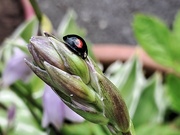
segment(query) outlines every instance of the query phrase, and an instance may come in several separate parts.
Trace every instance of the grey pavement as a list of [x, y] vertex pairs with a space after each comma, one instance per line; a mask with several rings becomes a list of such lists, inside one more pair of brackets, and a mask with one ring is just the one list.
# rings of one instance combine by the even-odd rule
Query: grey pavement
[[137, 13], [144, 13], [157, 16], [163, 20], [167, 23], [170, 28], [171, 26], [175, 15], [180, 8], [180, 0], [38, 0], [41, 10], [46, 13], [53, 23], [56, 29], [58, 25], [62, 18], [65, 14], [69, 8], [74, 9], [78, 16], [78, 20], [77, 21], [79, 25], [83, 27], [87, 30], [88, 38], [94, 43], [120, 43], [134, 45], [136, 44], [133, 34], [131, 25], [133, 19], [133, 15]]

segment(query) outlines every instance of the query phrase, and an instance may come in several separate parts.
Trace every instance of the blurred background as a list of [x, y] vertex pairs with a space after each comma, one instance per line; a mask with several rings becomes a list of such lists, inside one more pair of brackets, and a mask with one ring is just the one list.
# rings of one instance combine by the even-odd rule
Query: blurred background
[[[175, 15], [180, 8], [180, 0], [72, 0], [50, 0], [52, 1], [46, 0], [37, 0], [42, 11], [49, 17], [53, 24], [55, 28], [56, 28], [69, 8], [74, 9], [78, 16], [77, 22], [80, 26], [84, 27], [87, 31], [88, 38], [94, 43], [120, 43], [124, 44], [135, 45], [136, 43], [133, 35], [132, 30], [131, 24], [133, 19], [133, 15], [140, 12], [155, 15], [164, 20], [171, 28]], [[20, 4], [20, 0], [0, 0], [0, 17], [1, 15], [0, 24], [0, 31], [4, 31], [0, 35], [0, 41], [2, 41], [2, 38], [12, 32], [12, 31], [17, 25], [19, 23], [23, 20], [23, 12], [22, 8]]]
[[135, 40], [133, 36], [131, 24], [133, 19], [133, 15], [140, 12], [155, 15], [166, 21], [169, 26], [171, 26], [175, 15], [180, 8], [180, 0], [74, 0], [50, 0], [52, 1], [46, 0], [37, 0], [43, 12], [46, 13], [53, 22], [53, 23], [56, 28], [63, 16], [67, 11], [70, 8], [74, 9], [78, 16], [77, 22], [81, 26], [87, 29], [87, 34], [89, 39], [94, 43], [120, 43], [133, 45], [136, 44]]

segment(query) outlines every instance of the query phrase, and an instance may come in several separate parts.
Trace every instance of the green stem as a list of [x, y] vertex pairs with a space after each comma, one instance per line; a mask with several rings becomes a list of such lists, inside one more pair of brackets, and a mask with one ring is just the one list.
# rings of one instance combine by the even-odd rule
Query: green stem
[[33, 107], [29, 104], [27, 104], [27, 106], [29, 109], [29, 110], [36, 121], [40, 128], [41, 128], [41, 120], [35, 112], [33, 108], [32, 110]]
[[48, 128], [48, 135], [62, 135], [59, 130], [57, 130], [51, 123]]
[[109, 130], [112, 134], [113, 135], [136, 135], [135, 132], [134, 127], [132, 121], [130, 121], [130, 127], [128, 131], [126, 132], [120, 132], [112, 133], [110, 129]]
[[[7, 110], [8, 109], [4, 104], [0, 102], [0, 109]], [[1, 134], [0, 133], [0, 135], [1, 135]]]
[[111, 135], [111, 133], [107, 126], [103, 125], [100, 125], [102, 129], [106, 135]]
[[32, 6], [37, 17], [40, 23], [41, 23], [42, 19], [42, 13], [40, 9], [36, 0], [30, 0], [30, 2]]
[[3, 131], [0, 125], [0, 135], [4, 135]]
[[17, 90], [14, 92], [18, 92], [19, 91], [22, 96], [24, 96], [25, 99], [35, 107], [41, 112], [43, 111], [43, 109], [41, 105], [37, 103], [30, 93], [27, 93], [27, 94], [24, 92], [22, 91], [27, 91], [27, 89], [20, 84], [18, 83], [13, 84], [12, 86], [16, 87]]
[[129, 132], [125, 133], [122, 133], [122, 135], [133, 135]]
[[131, 120], [130, 123], [130, 127], [129, 132], [123, 133], [121, 134], [124, 135], [137, 135], [135, 133], [134, 126]]
[[[24, 91], [25, 88], [21, 85], [17, 83], [16, 83], [12, 85], [11, 84], [11, 89], [24, 101], [32, 115], [40, 128], [41, 128], [41, 120], [37, 113], [35, 113], [35, 109], [39, 109], [37, 110], [40, 111], [42, 114], [42, 107], [39, 106], [41, 105], [38, 105], [32, 97], [31, 95], [27, 95], [21, 91]], [[37, 108], [34, 108], [35, 107]]]

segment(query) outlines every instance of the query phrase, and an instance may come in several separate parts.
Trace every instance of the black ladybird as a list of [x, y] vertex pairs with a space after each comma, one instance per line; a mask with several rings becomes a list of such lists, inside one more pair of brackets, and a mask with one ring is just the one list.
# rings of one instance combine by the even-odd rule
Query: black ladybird
[[67, 35], [63, 37], [63, 39], [65, 42], [65, 43], [70, 50], [74, 52], [74, 53], [78, 55], [84, 59], [86, 59], [86, 58], [88, 54], [87, 46], [85, 41], [84, 40], [84, 39], [77, 35], [73, 34], [69, 35]]

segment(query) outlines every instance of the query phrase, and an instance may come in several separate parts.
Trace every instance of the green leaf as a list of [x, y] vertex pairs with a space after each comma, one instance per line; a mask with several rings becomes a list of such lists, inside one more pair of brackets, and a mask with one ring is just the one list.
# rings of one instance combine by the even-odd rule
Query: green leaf
[[44, 31], [50, 33], [54, 32], [53, 31], [53, 26], [49, 18], [44, 14], [42, 15], [41, 26], [40, 24], [41, 28], [41, 32], [43, 33]]
[[180, 52], [179, 54], [180, 46], [180, 12], [178, 12], [176, 16], [173, 24], [173, 28], [171, 36], [171, 40], [170, 45], [173, 58], [174, 62], [174, 65], [173, 65], [175, 69], [179, 72], [180, 72]]
[[140, 14], [136, 15], [133, 24], [134, 33], [137, 40], [139, 44], [149, 55], [151, 57], [157, 62], [162, 65], [171, 68], [176, 72], [180, 72], [180, 52], [179, 54], [180, 46], [180, 25], [179, 27], [180, 21], [180, 13], [178, 13], [174, 22], [173, 27], [173, 31], [171, 32], [165, 24], [159, 19], [155, 17], [142, 15]]
[[176, 36], [176, 37], [180, 38], [180, 10], [176, 15], [173, 25], [173, 32]]
[[32, 19], [25, 22], [24, 23], [24, 28], [20, 34], [23, 39], [28, 43], [30, 38], [31, 38], [32, 35], [37, 35], [38, 29], [38, 23], [37, 18], [33, 17]]
[[107, 70], [108, 74], [108, 78], [116, 85], [125, 101], [130, 113], [130, 116], [133, 117], [135, 111], [139, 100], [142, 89], [144, 85], [145, 81], [142, 70], [142, 66], [138, 59], [134, 57], [128, 61], [123, 65], [121, 63], [117, 62], [110, 66]]
[[3, 135], [3, 132], [1, 126], [0, 127], [0, 135]]
[[4, 62], [5, 63], [10, 59], [13, 53], [13, 51], [14, 47], [18, 47], [23, 51], [26, 53], [28, 53], [27, 49], [27, 45], [31, 36], [34, 35], [36, 35], [38, 30], [38, 22], [36, 18], [34, 16], [33, 18], [29, 20], [24, 22], [20, 25], [16, 29], [10, 37], [9, 37], [5, 40], [4, 41], [1, 45], [0, 50], [0, 60]]
[[[32, 19], [25, 21], [20, 25], [17, 27], [13, 33], [8, 39], [12, 41], [10, 42], [13, 43], [16, 39], [21, 37], [28, 43], [30, 38], [32, 35], [36, 35], [38, 30], [38, 22], [36, 18], [34, 17], [32, 17]], [[3, 45], [6, 44], [6, 39], [4, 43], [3, 41]]]
[[86, 121], [82, 123], [70, 124], [64, 124], [64, 125], [61, 130], [61, 133], [64, 135], [111, 135], [111, 134], [107, 129], [107, 128], [100, 125], [94, 124]]
[[76, 34], [83, 37], [86, 35], [86, 30], [82, 28], [79, 27], [76, 22], [77, 15], [76, 14], [73, 10], [69, 10], [65, 16], [64, 17], [62, 21], [57, 30], [58, 35], [62, 37], [69, 34]]
[[167, 74], [166, 81], [167, 81], [166, 86], [167, 94], [169, 98], [170, 103], [170, 107], [175, 111], [179, 113], [180, 113], [180, 99], [179, 101], [180, 93], [180, 88], [179, 90], [180, 86], [180, 78], [175, 76], [176, 75], [170, 74], [168, 76]]
[[136, 129], [136, 134], [139, 135], [178, 135], [180, 134], [180, 130], [171, 125], [167, 125], [163, 124], [165, 125], [154, 124], [148, 125], [150, 124], [143, 124], [142, 126]]
[[46, 135], [48, 134], [44, 132], [31, 125], [29, 125], [22, 123], [17, 123], [16, 127], [15, 125], [15, 129], [12, 133], [12, 134], [9, 135]]
[[144, 88], [140, 98], [139, 101], [136, 111], [133, 118], [133, 122], [135, 126], [136, 127], [137, 127], [144, 124], [153, 123], [155, 124], [160, 122], [162, 121], [165, 109], [165, 105], [163, 99], [163, 90], [161, 82], [161, 79], [159, 75], [155, 74], [156, 75], [149, 79]]
[[[3, 131], [6, 127], [8, 122], [7, 117], [7, 110], [5, 110], [1, 108], [0, 113], [0, 126], [2, 130]], [[2, 104], [2, 103], [1, 102], [1, 104]], [[7, 107], [7, 106], [6, 105], [6, 107]], [[1, 135], [1, 134], [0, 133], [0, 135]]]
[[[16, 107], [16, 112], [14, 124], [15, 127], [12, 133], [12, 135], [18, 135], [25, 134], [30, 135], [32, 134], [45, 135], [38, 127], [35, 121], [30, 112], [26, 106], [26, 105], [14, 92], [9, 89], [4, 89], [0, 91], [0, 102], [4, 104], [8, 107], [12, 105], [13, 103]], [[7, 113], [4, 111], [0, 111], [0, 125], [1, 125], [3, 129], [5, 129], [7, 125]]]
[[142, 15], [143, 14], [137, 14], [134, 19], [133, 26], [135, 36], [139, 45], [156, 61], [161, 64], [165, 66], [172, 67], [173, 63], [173, 60], [171, 56], [172, 54], [170, 51], [170, 34], [171, 34], [167, 27], [162, 21], [155, 17]]
[[42, 91], [44, 88], [44, 84], [45, 84], [40, 78], [33, 74], [28, 85], [29, 85], [29, 86], [33, 91], [34, 92]]
[[106, 74], [108, 74], [108, 78], [117, 86], [122, 96], [125, 100], [127, 106], [129, 110], [130, 115], [133, 120], [134, 126], [136, 127], [142, 125], [140, 124], [153, 123], [158, 123], [162, 122], [164, 115], [167, 102], [164, 101], [164, 91], [163, 89], [161, 76], [159, 74], [155, 74], [151, 79], [146, 80], [143, 74], [143, 71], [141, 63], [139, 62], [137, 58], [132, 58], [124, 64], [120, 63], [122, 62], [117, 62], [113, 64], [107, 69]]

